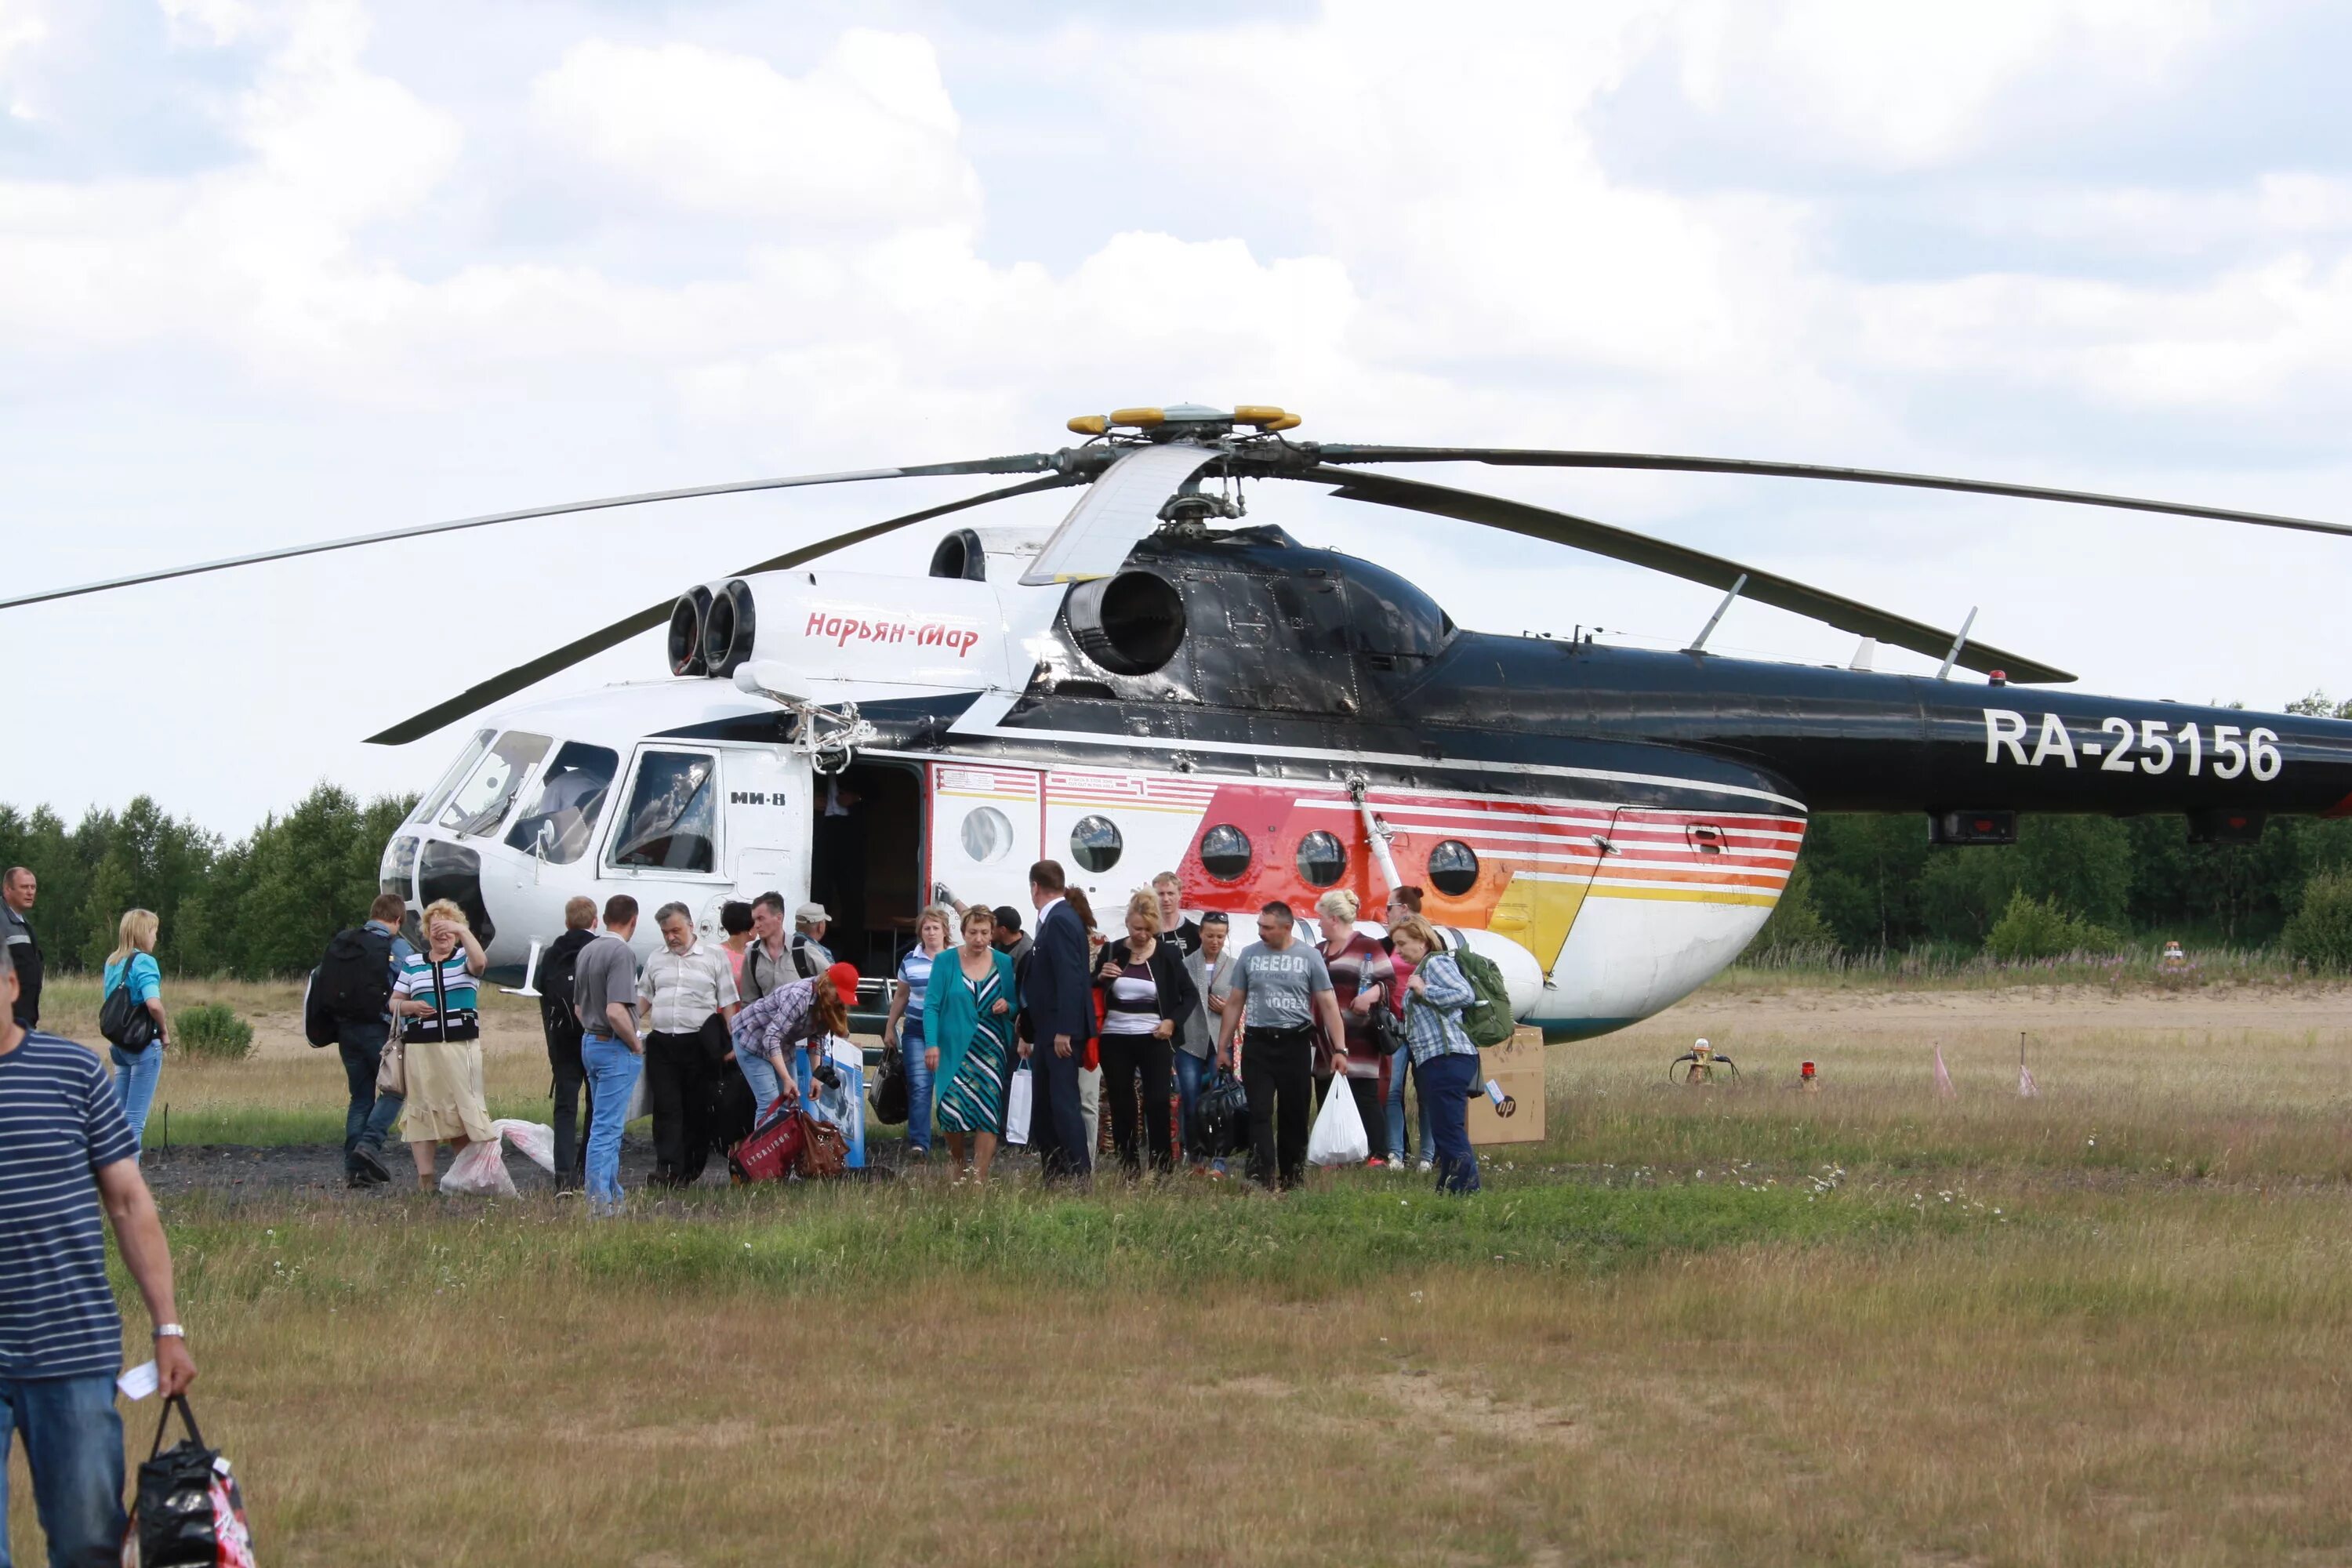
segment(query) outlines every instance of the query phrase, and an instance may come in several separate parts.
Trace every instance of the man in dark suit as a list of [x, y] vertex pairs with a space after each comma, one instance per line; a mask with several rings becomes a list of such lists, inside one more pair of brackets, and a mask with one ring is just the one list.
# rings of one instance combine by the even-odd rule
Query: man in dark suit
[[1035, 862], [1029, 874], [1032, 897], [1038, 917], [1023, 997], [1034, 1038], [1020, 1047], [1033, 1068], [1032, 1142], [1038, 1153], [1045, 1180], [1091, 1175], [1092, 1152], [1087, 1142], [1079, 1099], [1079, 1066], [1092, 1020], [1089, 949], [1084, 923], [1065, 900], [1066, 873], [1056, 861]]

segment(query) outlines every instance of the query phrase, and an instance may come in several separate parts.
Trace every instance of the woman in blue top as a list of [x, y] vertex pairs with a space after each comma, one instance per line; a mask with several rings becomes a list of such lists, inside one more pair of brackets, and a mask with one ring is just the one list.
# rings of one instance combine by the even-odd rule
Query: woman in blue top
[[1467, 1139], [1466, 1109], [1477, 1088], [1481, 1058], [1461, 1019], [1477, 996], [1433, 928], [1417, 914], [1391, 923], [1390, 932], [1397, 959], [1411, 966], [1404, 1018], [1413, 1072], [1433, 1121], [1428, 1145], [1434, 1162], [1440, 1192], [1465, 1194], [1477, 1192], [1481, 1184], [1476, 1157]]
[[939, 956], [930, 970], [927, 1014], [930, 1047], [940, 1084], [937, 1115], [958, 1170], [962, 1171], [968, 1136], [976, 1155], [971, 1170], [974, 1182], [984, 1185], [1003, 1121], [1006, 1089], [1014, 1052], [1014, 1017], [1020, 1005], [1011, 955], [994, 949], [994, 915], [986, 905], [973, 905], [962, 916], [962, 945]]
[[400, 1022], [405, 1098], [401, 1131], [411, 1148], [420, 1191], [434, 1191], [436, 1142], [446, 1141], [457, 1150], [498, 1138], [486, 1107], [478, 1029], [478, 978], [486, 966], [486, 954], [459, 906], [443, 899], [425, 907], [422, 918], [427, 950], [404, 958], [394, 988], [391, 1009]]
[[926, 1000], [937, 956], [949, 946], [956, 918], [952, 910], [938, 904], [923, 909], [918, 920], [917, 946], [903, 957], [898, 967], [898, 986], [885, 1024], [884, 1044], [898, 1040], [908, 1085], [908, 1152], [915, 1157], [927, 1156], [930, 1139], [934, 1074], [940, 1062], [936, 1043], [927, 1044], [925, 1030]]
[[102, 998], [129, 984], [132, 1002], [143, 1005], [152, 1019], [153, 1039], [143, 1049], [132, 1052], [117, 1046], [109, 1047], [116, 1071], [112, 1085], [121, 1109], [135, 1140], [143, 1144], [143, 1130], [160, 1079], [167, 1022], [160, 994], [160, 967], [153, 954], [159, 931], [158, 916], [145, 909], [134, 909], [122, 915], [119, 929], [119, 945], [103, 968]]

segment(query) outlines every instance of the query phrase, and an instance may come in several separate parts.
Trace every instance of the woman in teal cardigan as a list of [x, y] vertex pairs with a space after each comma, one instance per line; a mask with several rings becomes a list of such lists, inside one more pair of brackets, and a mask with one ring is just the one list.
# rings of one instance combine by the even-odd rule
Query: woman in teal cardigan
[[992, 946], [994, 918], [987, 907], [973, 906], [962, 917], [961, 946], [935, 959], [925, 1001], [925, 1043], [940, 1053], [933, 1082], [943, 1086], [936, 1096], [936, 1117], [959, 1171], [965, 1168], [967, 1137], [973, 1144], [972, 1179], [985, 1184], [1003, 1124], [1006, 1088], [1013, 1055], [1014, 1021], [1019, 1005], [1012, 958]]

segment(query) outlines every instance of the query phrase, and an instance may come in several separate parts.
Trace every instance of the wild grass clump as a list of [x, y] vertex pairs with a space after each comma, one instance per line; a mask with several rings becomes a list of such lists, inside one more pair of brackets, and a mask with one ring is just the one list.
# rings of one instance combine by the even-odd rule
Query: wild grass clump
[[203, 1003], [183, 1007], [173, 1020], [171, 1045], [190, 1057], [224, 1061], [243, 1060], [253, 1052], [254, 1026], [225, 1003]]

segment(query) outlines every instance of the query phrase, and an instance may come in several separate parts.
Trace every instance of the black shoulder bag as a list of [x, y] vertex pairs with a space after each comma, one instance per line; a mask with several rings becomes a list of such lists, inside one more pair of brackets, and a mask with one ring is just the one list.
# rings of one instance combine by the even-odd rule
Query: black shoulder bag
[[110, 1043], [127, 1052], [142, 1052], [154, 1042], [156, 1033], [153, 1016], [144, 1004], [135, 1000], [133, 968], [138, 952], [134, 950], [124, 961], [120, 986], [104, 997], [100, 1018], [100, 1033]]

